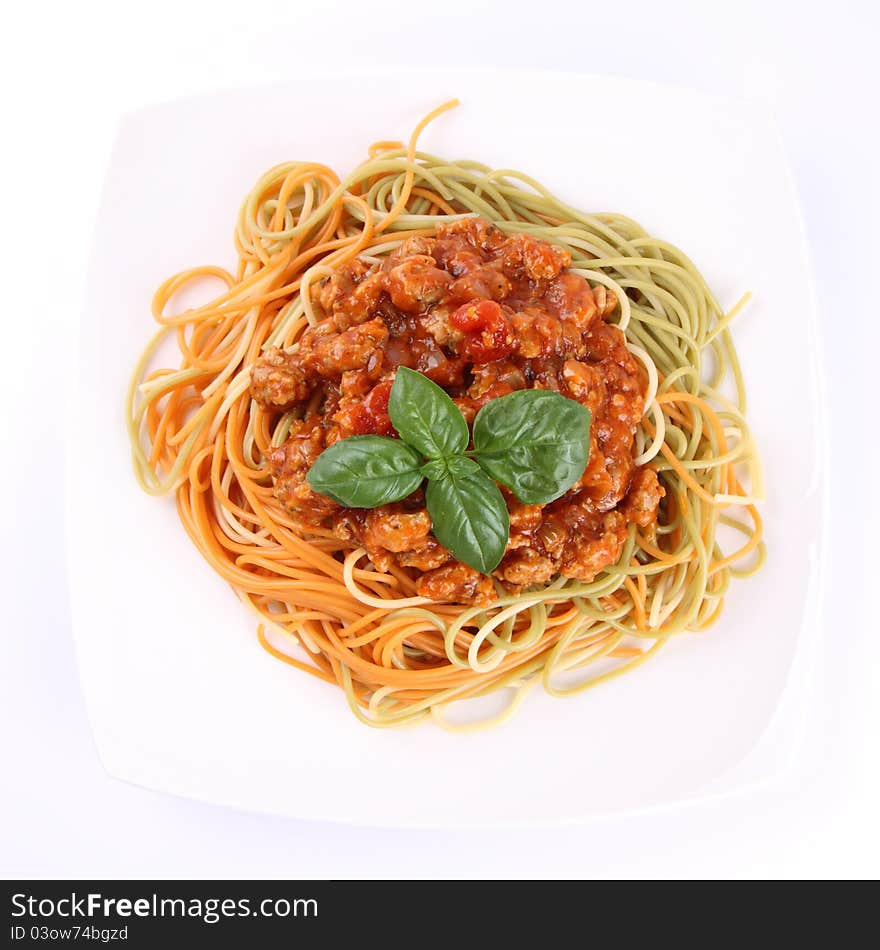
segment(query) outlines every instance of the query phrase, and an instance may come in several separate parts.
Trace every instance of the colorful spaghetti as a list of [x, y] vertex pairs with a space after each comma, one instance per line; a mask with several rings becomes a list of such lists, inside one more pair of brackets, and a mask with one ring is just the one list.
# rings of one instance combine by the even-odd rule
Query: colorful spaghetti
[[[204, 557], [256, 616], [259, 642], [274, 657], [342, 688], [355, 715], [370, 726], [396, 726], [431, 717], [445, 727], [448, 704], [507, 688], [511, 697], [504, 716], [538, 683], [554, 697], [580, 692], [641, 665], [676, 634], [707, 629], [719, 616], [731, 579], [756, 572], [765, 557], [757, 506], [762, 494], [760, 465], [746, 417], [746, 394], [729, 326], [745, 299], [726, 314], [685, 254], [619, 214], [586, 214], [570, 207], [526, 175], [469, 161], [450, 161], [416, 150], [419, 136], [427, 122], [457, 103], [449, 102], [423, 119], [407, 143], [377, 142], [366, 161], [344, 179], [318, 163], [284, 163], [263, 174], [242, 204], [235, 231], [238, 268], [197, 267], [168, 278], [154, 294], [153, 315], [160, 327], [135, 368], [126, 409], [137, 478], [151, 495], [175, 495], [181, 523]], [[571, 271], [615, 295], [628, 348], [645, 367], [647, 386], [644, 415], [635, 435], [635, 463], [654, 467], [666, 494], [660, 521], [650, 531], [631, 523], [618, 560], [587, 583], [560, 576], [538, 589], [510, 590], [496, 578], [492, 604], [435, 603], [416, 594], [417, 571], [396, 565], [381, 572], [367, 559], [364, 548], [323, 531], [306, 532], [275, 495], [265, 459], [286, 438], [296, 414], [265, 412], [249, 392], [253, 364], [268, 347], [291, 347], [316, 320], [311, 286], [354, 258], [378, 263], [412, 236], [435, 234], [438, 224], [478, 214], [506, 233], [531, 235], [571, 252]], [[220, 279], [226, 289], [206, 305], [174, 314], [169, 305], [182, 287], [204, 278]], [[178, 368], [150, 369], [162, 341], [175, 340], [180, 356]]]

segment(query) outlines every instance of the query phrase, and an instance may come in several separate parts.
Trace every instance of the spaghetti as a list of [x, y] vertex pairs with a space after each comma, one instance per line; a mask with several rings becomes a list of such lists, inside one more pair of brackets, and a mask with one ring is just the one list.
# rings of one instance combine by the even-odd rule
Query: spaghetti
[[[731, 579], [756, 572], [765, 557], [756, 503], [762, 491], [759, 461], [746, 418], [746, 394], [729, 326], [745, 299], [725, 315], [696, 268], [683, 253], [619, 214], [585, 214], [568, 206], [529, 176], [468, 161], [451, 162], [416, 149], [423, 127], [455, 101], [436, 109], [417, 126], [408, 144], [384, 141], [373, 146], [366, 161], [341, 181], [331, 169], [316, 163], [285, 163], [267, 171], [244, 200], [235, 229], [238, 268], [197, 267], [173, 276], [158, 288], [152, 313], [160, 328], [138, 362], [127, 396], [127, 418], [137, 477], [147, 493], [176, 496], [179, 516], [193, 543], [256, 616], [259, 642], [271, 655], [343, 689], [353, 712], [371, 726], [395, 726], [431, 717], [445, 728], [447, 704], [509, 688], [508, 715], [537, 682], [552, 696], [575, 694], [639, 666], [679, 633], [705, 630], [719, 617]], [[489, 604], [436, 603], [416, 594], [418, 572], [396, 564], [381, 572], [367, 559], [365, 549], [320, 529], [306, 532], [274, 495], [266, 456], [285, 441], [297, 414], [264, 412], [250, 397], [251, 368], [269, 347], [289, 347], [318, 321], [311, 288], [348, 261], [380, 262], [409, 238], [434, 234], [438, 225], [477, 214], [508, 234], [526, 234], [570, 251], [572, 272], [616, 295], [626, 346], [644, 368], [647, 392], [643, 417], [635, 433], [635, 464], [655, 468], [666, 494], [659, 523], [647, 529], [631, 523], [618, 560], [587, 583], [560, 576], [538, 589], [512, 590], [494, 579], [496, 598]], [[220, 279], [226, 289], [206, 305], [174, 314], [169, 306], [180, 289], [201, 278]], [[181, 352], [178, 368], [150, 369], [162, 341], [171, 338]], [[726, 536], [739, 539], [729, 553], [721, 548]]]

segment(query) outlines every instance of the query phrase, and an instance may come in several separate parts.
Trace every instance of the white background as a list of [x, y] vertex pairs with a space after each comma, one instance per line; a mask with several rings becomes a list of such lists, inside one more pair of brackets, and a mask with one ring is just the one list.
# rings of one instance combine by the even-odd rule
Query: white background
[[[5, 14], [0, 63], [5, 142], [0, 148], [3, 273], [0, 462], [2, 605], [0, 609], [0, 875], [96, 877], [671, 876], [878, 876], [880, 772], [876, 729], [880, 724], [880, 629], [867, 607], [869, 576], [876, 572], [878, 464], [872, 360], [877, 342], [878, 156], [876, 38], [880, 24], [874, 3], [655, 3], [497, 3], [449, 0], [436, 7], [410, 3], [173, 4], [40, 6], [37, 12]], [[201, 91], [328, 70], [378, 65], [529, 65], [658, 80], [767, 101], [776, 111], [798, 187], [810, 240], [826, 358], [832, 458], [832, 508], [823, 636], [813, 677], [805, 741], [789, 771], [772, 785], [730, 798], [565, 829], [508, 833], [384, 831], [265, 818], [175, 799], [115, 782], [103, 773], [91, 742], [70, 641], [64, 557], [63, 430], [68, 356], [76, 332], [92, 225], [116, 123], [122, 113], [143, 105]], [[590, 122], [587, 105], [571, 121]]]

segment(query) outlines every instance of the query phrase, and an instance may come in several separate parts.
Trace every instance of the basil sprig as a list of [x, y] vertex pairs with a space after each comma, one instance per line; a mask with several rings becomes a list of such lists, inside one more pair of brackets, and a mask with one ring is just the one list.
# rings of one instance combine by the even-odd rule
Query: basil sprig
[[484, 574], [493, 571], [503, 557], [509, 536], [509, 514], [497, 482], [505, 485], [525, 504], [545, 504], [561, 496], [582, 476], [589, 454], [591, 415], [585, 407], [553, 391], [523, 390], [490, 401], [476, 416], [473, 429], [473, 450], [468, 452], [469, 434], [466, 420], [448, 394], [426, 377], [406, 367], [398, 367], [387, 410], [400, 439], [374, 435], [354, 436], [337, 441], [320, 455], [307, 474], [307, 482], [316, 491], [348, 507], [371, 508], [406, 498], [427, 479], [426, 504], [436, 539], [458, 559]]

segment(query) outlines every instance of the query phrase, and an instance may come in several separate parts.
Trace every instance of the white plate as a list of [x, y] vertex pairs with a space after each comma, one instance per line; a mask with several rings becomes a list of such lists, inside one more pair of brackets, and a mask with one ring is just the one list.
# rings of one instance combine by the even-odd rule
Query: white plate
[[[824, 451], [814, 305], [800, 217], [779, 137], [763, 108], [670, 88], [604, 78], [549, 74], [434, 72], [344, 77], [241, 90], [161, 106], [126, 118], [113, 154], [97, 228], [72, 411], [68, 489], [70, 568], [74, 627], [84, 688], [100, 756], [111, 775], [155, 789], [289, 816], [386, 825], [438, 825], [561, 822], [729, 791], [779, 773], [796, 740], [806, 653], [816, 623], [824, 514]], [[722, 620], [709, 634], [677, 640], [642, 670], [579, 697], [556, 701], [534, 691], [509, 725], [464, 737], [428, 727], [373, 731], [353, 719], [340, 692], [272, 659], [256, 643], [253, 619], [195, 551], [178, 522], [173, 501], [141, 495], [132, 473], [123, 422], [123, 392], [134, 360], [153, 328], [147, 307], [155, 286], [167, 275], [196, 263], [233, 263], [232, 230], [240, 199], [265, 168], [287, 159], [319, 160], [345, 172], [380, 138], [405, 137], [423, 114], [453, 94], [464, 104], [427, 129], [424, 150], [529, 172], [579, 208], [622, 211], [683, 248], [701, 267], [724, 306], [751, 288], [756, 300], [734, 327], [750, 396], [749, 413], [765, 460], [768, 562], [760, 576], [732, 586]]]

